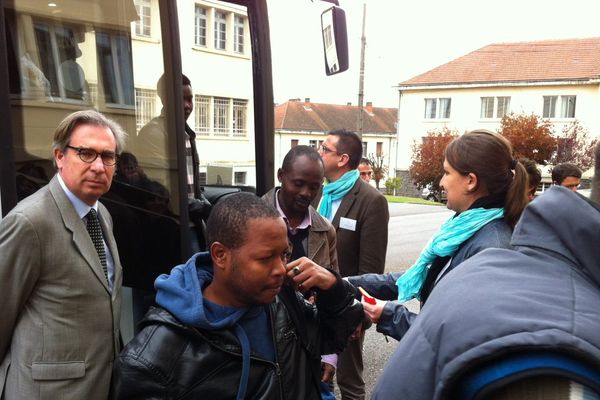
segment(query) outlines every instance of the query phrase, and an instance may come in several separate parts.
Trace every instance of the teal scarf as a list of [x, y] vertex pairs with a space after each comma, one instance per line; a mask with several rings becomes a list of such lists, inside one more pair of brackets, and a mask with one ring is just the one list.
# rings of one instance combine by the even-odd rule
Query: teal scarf
[[408, 269], [404, 274], [400, 276], [396, 282], [398, 289], [398, 302], [404, 302], [419, 296], [429, 268], [436, 257], [450, 256], [454, 254], [460, 246], [480, 229], [489, 222], [493, 220], [502, 218], [504, 214], [504, 208], [492, 208], [490, 209], [478, 208], [466, 210], [455, 217], [452, 217], [443, 224], [436, 235], [431, 239], [421, 253], [415, 264]]
[[359, 173], [356, 169], [347, 172], [334, 182], [329, 182], [324, 186], [321, 200], [318, 207], [319, 214], [331, 221], [333, 215], [331, 215], [332, 209], [332, 204], [334, 201], [342, 199], [351, 189], [359, 178]]

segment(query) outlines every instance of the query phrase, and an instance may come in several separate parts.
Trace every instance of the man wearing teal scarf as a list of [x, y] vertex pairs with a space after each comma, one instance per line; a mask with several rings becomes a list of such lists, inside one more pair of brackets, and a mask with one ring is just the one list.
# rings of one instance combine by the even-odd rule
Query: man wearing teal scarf
[[[323, 189], [321, 200], [317, 208], [319, 213], [331, 221], [336, 230], [337, 250], [341, 276], [351, 276], [369, 273], [383, 273], [385, 265], [385, 257], [387, 246], [389, 213], [387, 201], [380, 192], [359, 178], [358, 166], [362, 156], [362, 141], [355, 133], [343, 130], [330, 132], [319, 151], [323, 161], [327, 181]], [[338, 362], [337, 380], [343, 400], [365, 399], [365, 388], [362, 376], [363, 367], [362, 354], [362, 345], [364, 336], [363, 330], [356, 341], [351, 341], [345, 351], [340, 354]]]

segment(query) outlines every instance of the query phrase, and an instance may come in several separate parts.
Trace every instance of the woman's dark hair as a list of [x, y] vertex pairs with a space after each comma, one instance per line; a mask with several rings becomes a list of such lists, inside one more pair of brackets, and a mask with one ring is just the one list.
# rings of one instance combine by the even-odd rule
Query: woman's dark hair
[[527, 172], [522, 164], [513, 159], [512, 152], [512, 147], [509, 141], [500, 134], [485, 130], [475, 130], [466, 133], [455, 139], [446, 147], [445, 156], [448, 163], [461, 174], [465, 176], [472, 172], [477, 178], [477, 184], [476, 191], [480, 187], [491, 194], [505, 194], [504, 218], [510, 225], [514, 227], [525, 207], [528, 203], [527, 195], [528, 183], [528, 176]]

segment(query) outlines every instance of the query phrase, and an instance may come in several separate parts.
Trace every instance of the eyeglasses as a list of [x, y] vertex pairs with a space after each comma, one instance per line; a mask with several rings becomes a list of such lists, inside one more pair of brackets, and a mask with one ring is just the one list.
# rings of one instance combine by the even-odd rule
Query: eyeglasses
[[88, 163], [92, 163], [100, 156], [103, 164], [107, 166], [114, 166], [118, 162], [119, 156], [115, 152], [105, 151], [99, 153], [94, 150], [89, 148], [79, 147], [75, 147], [68, 145], [65, 147], [76, 151], [80, 159], [84, 162]]
[[340, 154], [337, 150], [331, 149], [326, 146], [323, 144], [320, 145], [320, 150], [324, 153], [328, 153], [333, 152], [339, 155]]

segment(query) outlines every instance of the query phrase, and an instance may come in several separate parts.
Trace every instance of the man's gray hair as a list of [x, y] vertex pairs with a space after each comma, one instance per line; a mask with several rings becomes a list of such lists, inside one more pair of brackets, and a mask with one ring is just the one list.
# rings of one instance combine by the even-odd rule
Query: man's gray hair
[[52, 147], [52, 151], [59, 149], [63, 152], [69, 144], [73, 132], [79, 125], [92, 125], [109, 128], [114, 136], [116, 144], [116, 153], [120, 154], [124, 151], [127, 134], [118, 123], [106, 117], [102, 114], [94, 110], [84, 110], [75, 112], [70, 114], [61, 121], [55, 130]]

